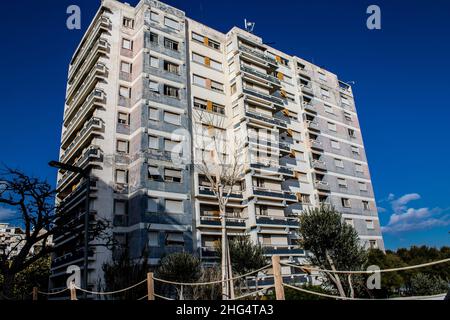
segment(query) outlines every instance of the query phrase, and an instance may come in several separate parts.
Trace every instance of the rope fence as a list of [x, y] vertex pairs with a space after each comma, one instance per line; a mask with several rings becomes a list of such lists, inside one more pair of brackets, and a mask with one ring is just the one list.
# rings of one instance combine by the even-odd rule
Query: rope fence
[[[184, 286], [195, 287], [222, 284], [226, 282], [230, 282], [249, 277], [250, 276], [256, 274], [255, 281], [257, 290], [249, 292], [229, 300], [239, 300], [260, 294], [275, 288], [275, 295], [277, 300], [285, 300], [285, 295], [284, 288], [288, 288], [309, 294], [333, 299], [344, 300], [415, 300], [438, 299], [445, 297], [447, 293], [429, 296], [423, 296], [403, 297], [384, 299], [375, 299], [357, 298], [338, 296], [312, 291], [283, 282], [283, 278], [281, 270], [282, 266], [290, 267], [302, 270], [341, 274], [366, 274], [383, 273], [407, 270], [426, 267], [450, 262], [450, 258], [411, 266], [377, 270], [329, 270], [312, 267], [281, 262], [279, 256], [272, 256], [272, 263], [258, 269], [242, 275], [222, 280], [190, 283], [188, 282], [179, 282], [161, 279], [154, 276], [152, 272], [148, 273], [147, 278], [126, 288], [108, 292], [100, 291], [92, 291], [81, 288], [73, 284], [68, 288], [52, 292], [45, 292], [39, 291], [37, 287], [33, 288], [32, 296], [34, 301], [38, 299], [38, 294], [49, 296], [59, 295], [70, 290], [70, 300], [77, 300], [76, 290], [78, 290], [85, 293], [102, 296], [119, 294], [131, 290], [147, 282], [147, 294], [136, 300], [155, 300], [155, 298], [166, 300], [177, 300], [172, 298], [155, 293], [155, 282], [159, 282], [176, 286], [181, 286], [181, 292]], [[269, 286], [265, 286], [261, 289], [257, 289], [257, 281], [259, 272], [271, 269], [273, 273], [274, 284]], [[182, 300], [183, 293], [179, 296]]]

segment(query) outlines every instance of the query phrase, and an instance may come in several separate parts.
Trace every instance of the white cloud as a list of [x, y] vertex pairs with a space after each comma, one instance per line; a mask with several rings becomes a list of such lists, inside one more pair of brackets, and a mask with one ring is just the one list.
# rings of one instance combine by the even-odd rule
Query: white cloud
[[0, 207], [0, 222], [2, 222], [2, 220], [10, 219], [16, 216], [17, 212], [8, 208]]
[[450, 214], [446, 214], [448, 209], [435, 208], [431, 209], [427, 207], [421, 208], [413, 208], [408, 205], [411, 201], [422, 199], [420, 195], [416, 193], [410, 193], [397, 198], [391, 193], [388, 198], [392, 211], [388, 224], [382, 227], [382, 231], [386, 233], [397, 233], [416, 230], [421, 230], [428, 229], [440, 226], [445, 226], [450, 225]]

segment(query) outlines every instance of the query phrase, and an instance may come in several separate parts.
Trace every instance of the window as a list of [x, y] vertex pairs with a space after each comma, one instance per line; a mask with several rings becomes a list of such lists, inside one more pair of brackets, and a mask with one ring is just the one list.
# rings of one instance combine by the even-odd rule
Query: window
[[175, 98], [179, 98], [179, 88], [176, 88], [168, 85], [164, 85], [164, 95]]
[[170, 73], [179, 74], [180, 69], [179, 65], [168, 61], [164, 61], [164, 70], [170, 72]]
[[350, 199], [346, 198], [341, 198], [341, 202], [343, 207], [346, 208], [350, 208], [351, 206], [351, 204]]
[[349, 113], [345, 112], [344, 115], [345, 120], [349, 122], [352, 122], [352, 115]]
[[182, 171], [177, 169], [168, 169], [166, 168], [164, 172], [164, 181], [167, 182], [174, 182], [181, 183], [182, 179]]
[[159, 138], [155, 136], [149, 136], [149, 147], [150, 149], [154, 149], [158, 150], [159, 148]]
[[335, 123], [328, 122], [328, 129], [335, 132], [337, 131], [337, 127]]
[[130, 63], [122, 61], [121, 64], [121, 72], [127, 73], [131, 73], [132, 71], [132, 65]]
[[132, 50], [133, 48], [133, 41], [124, 38], [123, 40], [122, 38], [122, 47], [123, 49]]
[[167, 213], [183, 213], [183, 202], [179, 200], [174, 200], [166, 199], [165, 202], [165, 208]]
[[121, 184], [126, 184], [128, 181], [128, 175], [126, 170], [120, 169], [116, 169], [115, 174], [115, 179], [116, 183]]
[[355, 168], [356, 172], [363, 173], [363, 166], [361, 164], [355, 163]]
[[194, 107], [205, 110], [209, 112], [217, 113], [220, 114], [224, 115], [225, 113], [225, 107], [223, 106], [212, 102], [197, 98], [194, 98]]
[[319, 71], [318, 74], [320, 80], [323, 81], [327, 81], [327, 79], [326, 74], [323, 73]]
[[150, 66], [155, 68], [159, 68], [159, 59], [153, 56], [151, 56], [150, 59]]
[[310, 195], [306, 194], [302, 194], [301, 197], [301, 202], [304, 204], [309, 204], [311, 203], [310, 199]]
[[359, 155], [360, 154], [359, 147], [355, 146], [351, 146], [352, 153], [355, 155]]
[[152, 21], [159, 22], [159, 14], [157, 12], [151, 11], [150, 14], [150, 18]]
[[164, 150], [168, 152], [176, 153], [177, 149], [178, 151], [179, 149], [180, 142], [171, 140], [169, 139], [165, 139], [164, 142]]
[[128, 125], [129, 123], [129, 115], [127, 113], [119, 112], [118, 113], [118, 122], [119, 124]]
[[347, 182], [346, 180], [342, 178], [338, 178], [337, 181], [338, 179], [338, 186], [341, 188], [347, 188]]
[[152, 92], [160, 93], [159, 92], [159, 86], [158, 82], [152, 81], [149, 82], [149, 87]]
[[335, 166], [340, 168], [344, 168], [344, 164], [343, 160], [339, 159], [335, 159], [334, 158]]
[[201, 64], [205, 64], [205, 57], [196, 53], [192, 53], [192, 59], [193, 61]]
[[349, 137], [354, 138], [356, 138], [356, 135], [354, 130], [352, 129], [348, 129], [348, 131]]
[[166, 111], [164, 113], [164, 121], [171, 124], [180, 125], [181, 123], [181, 116], [178, 114]]
[[159, 109], [153, 107], [149, 107], [149, 119], [152, 120], [159, 120]]
[[368, 190], [367, 188], [367, 184], [363, 182], [358, 182], [359, 187], [360, 191], [362, 191], [366, 192]]
[[127, 213], [127, 208], [126, 201], [118, 200], [114, 200], [114, 214], [117, 215], [126, 215]]
[[206, 87], [206, 78], [199, 76], [194, 74], [193, 77], [193, 83], [200, 86], [205, 87]]
[[236, 93], [237, 89], [236, 83], [235, 82], [232, 86], [231, 84], [231, 94], [232, 94]]
[[328, 105], [324, 105], [324, 108], [325, 112], [332, 114], [334, 114], [333, 107], [332, 107]]
[[220, 50], [220, 43], [210, 39], [208, 39], [208, 46], [216, 50]]
[[171, 50], [178, 51], [179, 45], [179, 43], [173, 40], [166, 38], [164, 38], [164, 47], [167, 48]]
[[170, 28], [177, 30], [181, 29], [180, 28], [179, 22], [173, 19], [166, 17], [164, 19], [164, 25]]
[[116, 149], [117, 152], [122, 153], [128, 153], [129, 151], [129, 145], [128, 141], [124, 140], [117, 140]]
[[148, 246], [151, 247], [159, 247], [159, 232], [148, 232], [148, 239], [149, 237]]
[[378, 247], [377, 241], [375, 240], [369, 240], [369, 247], [372, 249], [377, 249]]
[[157, 44], [158, 42], [158, 35], [155, 33], [151, 32], [150, 35], [150, 42], [154, 43], [152, 44]]
[[330, 96], [330, 94], [328, 90], [323, 88], [321, 88], [321, 93], [323, 98], [329, 98]]
[[365, 210], [370, 210], [370, 206], [369, 201], [362, 201], [364, 211]]
[[154, 181], [159, 181], [160, 179], [160, 174], [157, 166], [148, 166], [148, 179]]
[[204, 37], [202, 35], [192, 32], [192, 40], [196, 40], [195, 41], [203, 43], [204, 41]]
[[348, 98], [344, 96], [341, 96], [341, 100], [343, 104], [348, 105], [346, 106], [350, 105], [350, 102]]
[[221, 71], [222, 69], [222, 63], [215, 60], [210, 59], [210, 67], [217, 70]]
[[212, 81], [211, 82], [211, 89], [218, 92], [224, 92], [224, 88], [223, 84], [218, 82]]
[[331, 142], [331, 147], [335, 149], [340, 149], [340, 143], [337, 141], [333, 140], [329, 141]]
[[147, 211], [150, 212], [159, 212], [159, 198], [153, 197], [149, 197], [147, 203]]
[[344, 222], [349, 225], [353, 227], [354, 227], [354, 223], [353, 219], [347, 218], [343, 220], [345, 221]]
[[304, 182], [308, 182], [307, 174], [303, 172], [297, 172], [297, 177], [299, 181]]
[[133, 29], [134, 27], [134, 20], [130, 18], [124, 17], [123, 20], [123, 26], [127, 28]]
[[183, 233], [179, 232], [169, 232], [166, 234], [166, 238], [165, 245], [168, 246], [184, 246], [184, 238]]
[[126, 98], [130, 98], [131, 94], [131, 88], [126, 87], [122, 86], [120, 86], [119, 89], [119, 96], [122, 97]]

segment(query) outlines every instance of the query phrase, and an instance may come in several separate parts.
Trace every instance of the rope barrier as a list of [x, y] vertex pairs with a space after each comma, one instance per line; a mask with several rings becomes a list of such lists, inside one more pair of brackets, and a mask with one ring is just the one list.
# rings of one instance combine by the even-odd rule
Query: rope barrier
[[378, 299], [360, 298], [356, 298], [337, 296], [316, 292], [297, 287], [287, 284], [282, 284], [286, 287], [299, 291], [307, 293], [314, 295], [330, 298], [344, 300], [359, 300], [359, 301], [363, 300], [367, 301], [368, 300], [374, 301], [376, 300], [380, 301], [395, 300], [421, 300], [437, 298], [445, 297], [446, 293], [442, 294], [426, 296], [416, 296], [404, 297], [388, 298]]
[[349, 271], [331, 270], [322, 269], [313, 267], [304, 266], [300, 266], [287, 263], [281, 263], [282, 265], [296, 268], [300, 269], [304, 269], [313, 271], [333, 273], [344, 274], [365, 274], [382, 273], [398, 271], [407, 270], [418, 268], [421, 268], [434, 265], [450, 262], [450, 258], [437, 261], [422, 264], [411, 266], [401, 267], [388, 269], [374, 270]]
[[136, 300], [140, 301], [146, 299], [148, 296], [148, 294], [144, 296]]
[[173, 299], [159, 295], [154, 293], [154, 296], [162, 299], [167, 300], [173, 301], [175, 299]]
[[255, 295], [264, 291], [266, 291], [274, 287], [272, 286], [268, 287], [266, 287], [261, 289], [254, 292], [253, 292], [246, 294], [240, 296], [233, 299], [231, 300], [238, 300], [251, 296]]
[[111, 295], [127, 291], [136, 287], [142, 284], [147, 282], [147, 279], [145, 279], [140, 282], [133, 285], [129, 287], [122, 289], [114, 291], [108, 292], [99, 292], [91, 291], [75, 286], [76, 289], [81, 291], [84, 292], [96, 295]]
[[51, 296], [52, 295], [57, 295], [62, 293], [70, 289], [68, 288], [63, 289], [58, 291], [52, 292], [46, 292], [38, 291], [39, 294]]
[[153, 280], [158, 281], [164, 283], [176, 285], [195, 286], [210, 285], [231, 281], [238, 280], [238, 279], [246, 277], [252, 274], [257, 273], [264, 270], [272, 267], [272, 265], [270, 264], [263, 267], [261, 268], [243, 275], [223, 280], [211, 281], [212, 282], [194, 283], [186, 283], [170, 281], [157, 278], [153, 277]]

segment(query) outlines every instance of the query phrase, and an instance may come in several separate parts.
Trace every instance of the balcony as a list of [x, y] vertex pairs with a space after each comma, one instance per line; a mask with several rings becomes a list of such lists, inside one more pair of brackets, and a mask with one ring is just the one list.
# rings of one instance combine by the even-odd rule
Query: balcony
[[312, 95], [314, 94], [313, 89], [311, 84], [302, 84], [300, 85], [302, 92], [304, 92], [308, 94]]
[[201, 250], [201, 259], [216, 259], [220, 258], [218, 254], [217, 249], [214, 247], [202, 247]]
[[91, 30], [84, 40], [84, 45], [80, 48], [79, 48], [76, 56], [72, 62], [71, 61], [71, 66], [69, 72], [69, 82], [72, 81], [76, 71], [78, 70], [83, 63], [90, 60], [85, 58], [91, 54], [96, 44], [95, 39], [97, 39], [97, 36], [100, 31], [109, 31], [112, 25], [110, 19], [107, 17], [102, 15], [95, 23]]
[[268, 64], [269, 66], [276, 67], [279, 63], [274, 59], [266, 55], [264, 52], [257, 50], [251, 48], [243, 45], [239, 45], [239, 49], [241, 53], [248, 57], [252, 58], [256, 58], [258, 60], [263, 62], [263, 64]]
[[[102, 162], [102, 156], [103, 154], [100, 148], [96, 146], [90, 146], [83, 154], [79, 159], [74, 162], [74, 165], [78, 167], [85, 168], [94, 163]], [[64, 185], [65, 185], [74, 178], [79, 175], [77, 173], [66, 171], [57, 182], [57, 189], [60, 189]]]
[[288, 152], [288, 153], [291, 152], [291, 148], [289, 144], [281, 142], [279, 144], [279, 148], [281, 151]]
[[311, 103], [305, 103], [304, 101], [303, 106], [304, 110], [309, 112], [316, 113], [317, 113], [317, 110], [315, 106]]
[[243, 93], [247, 95], [249, 95], [265, 102], [269, 102], [275, 105], [282, 106], [284, 105], [283, 100], [274, 96], [267, 94], [248, 88], [243, 88]]
[[298, 246], [288, 245], [263, 245], [265, 255], [272, 255], [293, 256], [303, 256], [305, 255], [305, 251]]
[[272, 118], [264, 114], [258, 113], [251, 111], [246, 111], [245, 116], [258, 121], [263, 122], [267, 124], [274, 125], [283, 128], [287, 128], [287, 124], [286, 121], [280, 119]]
[[315, 181], [314, 185], [316, 189], [324, 191], [330, 191], [330, 184], [329, 186], [328, 182], [320, 181]]
[[[200, 223], [202, 226], [213, 227], [221, 227], [221, 218], [217, 216], [201, 216], [200, 219]], [[226, 226], [232, 228], [246, 228], [246, 219], [231, 217], [227, 217], [226, 220]]]
[[79, 131], [77, 135], [73, 140], [71, 144], [67, 147], [61, 156], [60, 159], [61, 162], [67, 162], [74, 155], [76, 151], [83, 147], [93, 136], [99, 133], [104, 131], [105, 126], [103, 120], [99, 118], [94, 117], [86, 123], [82, 130]]
[[294, 175], [294, 171], [286, 167], [283, 167], [278, 164], [274, 165], [259, 163], [253, 163], [249, 165], [251, 166], [250, 167], [257, 170], [267, 171], [271, 173], [279, 173], [283, 175], [291, 176], [292, 178]]
[[320, 131], [320, 127], [318, 122], [314, 121], [306, 121], [307, 128], [313, 130]]
[[321, 141], [313, 139], [311, 139], [309, 140], [310, 144], [310, 147], [313, 148], [323, 150], [323, 145]]
[[324, 161], [318, 160], [312, 160], [312, 167], [315, 169], [323, 170], [327, 170], [326, 163]]
[[279, 217], [274, 216], [270, 216], [258, 215], [256, 218], [256, 223], [262, 225], [280, 226], [285, 227], [299, 227], [299, 220], [295, 218]]
[[70, 120], [71, 115], [75, 110], [77, 106], [81, 104], [87, 97], [87, 96], [95, 87], [98, 81], [107, 77], [107, 69], [105, 64], [101, 63], [97, 63], [89, 73], [83, 82], [75, 92], [69, 96], [67, 96], [66, 103], [68, 107], [65, 114], [65, 118], [69, 118]]
[[93, 113], [96, 108], [101, 107], [104, 103], [105, 98], [105, 94], [103, 90], [98, 89], [94, 89], [89, 95], [86, 100], [76, 113], [71, 115], [72, 117], [66, 119], [66, 130], [64, 131], [61, 144], [64, 149], [70, 141], [70, 139], [75, 132], [79, 130], [83, 123], [88, 120]]
[[[212, 197], [216, 197], [211, 187], [201, 186], [199, 186], [199, 195], [207, 196]], [[243, 199], [243, 196], [242, 191], [240, 191], [236, 190], [231, 193], [230, 198], [239, 199]], [[224, 190], [224, 194], [225, 193], [228, 191]]]
[[276, 85], [276, 86], [280, 86], [281, 84], [280, 80], [273, 76], [268, 74], [263, 73], [252, 68], [248, 67], [244, 65], [241, 65], [241, 70], [246, 73], [256, 76], [264, 80]]
[[[70, 264], [74, 264], [76, 260], [78, 262], [83, 260], [84, 258], [84, 249], [79, 249], [72, 252], [70, 252], [58, 257], [54, 258], [51, 265], [52, 270]], [[89, 249], [88, 253], [88, 257], [91, 261], [94, 257], [94, 249]]]
[[290, 192], [282, 190], [273, 190], [254, 186], [253, 189], [253, 194], [256, 196], [264, 198], [274, 198], [284, 200], [297, 201], [297, 199], [296, 195]]

